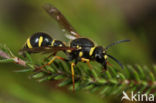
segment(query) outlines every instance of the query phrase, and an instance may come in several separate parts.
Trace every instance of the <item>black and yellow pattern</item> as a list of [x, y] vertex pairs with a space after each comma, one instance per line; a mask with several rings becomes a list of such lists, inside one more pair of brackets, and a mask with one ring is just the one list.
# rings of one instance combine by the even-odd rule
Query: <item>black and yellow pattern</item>
[[47, 46], [58, 47], [56, 46], [61, 47], [65, 46], [64, 43], [58, 40], [55, 40], [52, 38], [47, 34], [42, 32], [37, 32], [39, 33], [36, 33], [29, 38], [27, 40], [25, 46], [25, 48], [30, 48], [45, 47]]
[[[52, 39], [48, 34], [39, 32], [37, 33], [36, 33], [29, 38], [27, 40], [24, 48], [28, 48], [23, 50], [23, 51], [26, 50], [30, 53], [37, 53], [42, 51], [42, 52], [47, 50], [47, 47], [51, 46], [48, 49], [49, 51], [45, 53], [51, 53], [51, 56], [55, 56], [54, 57], [51, 61], [44, 65], [40, 67], [40, 69], [47, 65], [50, 65], [56, 59], [60, 59], [66, 61], [70, 61], [74, 60], [76, 62], [72, 62], [71, 65], [72, 76], [73, 86], [73, 91], [75, 87], [74, 74], [74, 66], [79, 62], [86, 62], [89, 66], [91, 68], [89, 61], [95, 61], [99, 63], [103, 66], [104, 69], [107, 69], [107, 59], [108, 57], [114, 60], [115, 61], [123, 68], [122, 64], [115, 58], [112, 56], [106, 53], [108, 49], [114, 45], [115, 45], [122, 42], [127, 42], [131, 40], [121, 40], [113, 43], [104, 48], [101, 46], [96, 46], [95, 47], [94, 42], [87, 38], [81, 38], [79, 34], [75, 30], [69, 23], [66, 19], [58, 9], [51, 5], [48, 5], [45, 9], [50, 15], [52, 17], [63, 27], [63, 30], [65, 30], [71, 35], [67, 35], [68, 38], [71, 39], [70, 45], [69, 46], [65, 46], [65, 44], [61, 41]], [[68, 59], [65, 59], [61, 57], [54, 55], [59, 51], [63, 50], [68, 56]], [[57, 49], [57, 51], [56, 51], [53, 49]], [[38, 48], [36, 49], [35, 50], [34, 48]], [[33, 52], [33, 48], [34, 50]], [[54, 48], [51, 48], [52, 47]]]
[[27, 39], [26, 44], [27, 49], [28, 48], [41, 47], [46, 46], [50, 46], [52, 41], [54, 40], [48, 35], [48, 34], [40, 32], [39, 32], [37, 33], [36, 33], [29, 38]]

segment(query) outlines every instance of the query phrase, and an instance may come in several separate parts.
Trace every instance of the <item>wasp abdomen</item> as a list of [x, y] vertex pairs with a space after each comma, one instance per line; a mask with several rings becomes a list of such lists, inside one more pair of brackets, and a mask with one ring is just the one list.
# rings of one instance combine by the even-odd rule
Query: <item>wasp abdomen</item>
[[46, 46], [50, 46], [53, 40], [48, 34], [40, 32], [39, 32], [37, 33], [36, 33], [29, 38], [27, 39], [26, 46], [24, 47], [28, 48], [41, 47]]
[[58, 40], [53, 40], [52, 44], [50, 44], [54, 47], [64, 47], [65, 45], [62, 41]]

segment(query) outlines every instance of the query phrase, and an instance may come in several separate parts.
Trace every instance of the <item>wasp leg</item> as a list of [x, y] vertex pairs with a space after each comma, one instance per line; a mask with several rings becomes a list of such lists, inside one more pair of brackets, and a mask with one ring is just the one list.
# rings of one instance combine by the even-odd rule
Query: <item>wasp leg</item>
[[113, 65], [108, 62], [107, 63], [107, 64], [111, 66]]
[[82, 63], [83, 62], [86, 62], [88, 65], [91, 70], [92, 68], [92, 67], [90, 63], [90, 60], [85, 58], [81, 58]]
[[75, 77], [74, 69], [75, 63], [71, 63], [71, 67], [72, 77], [73, 89], [73, 93], [75, 90], [75, 82], [74, 75]]
[[66, 59], [58, 56], [54, 56], [47, 64], [45, 64], [39, 68], [41, 69], [48, 65], [52, 64], [54, 61], [54, 60], [59, 59], [65, 61], [66, 61]]
[[49, 56], [44, 59], [45, 62], [47, 58], [48, 59], [53, 56], [55, 56], [57, 52], [55, 52], [49, 55]]

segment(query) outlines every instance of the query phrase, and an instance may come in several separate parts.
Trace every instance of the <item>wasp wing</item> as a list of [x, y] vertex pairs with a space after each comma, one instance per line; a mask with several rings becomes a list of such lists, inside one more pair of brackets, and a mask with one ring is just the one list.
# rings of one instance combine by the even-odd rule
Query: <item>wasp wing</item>
[[66, 35], [67, 38], [72, 40], [76, 38], [79, 38], [80, 36], [76, 31], [70, 24], [60, 11], [55, 7], [49, 4], [48, 4], [44, 6], [45, 11], [53, 18], [58, 22], [59, 25], [60, 23], [60, 27], [61, 25], [63, 29], [61, 30], [65, 31], [69, 32], [67, 33], [71, 35]]
[[75, 48], [65, 47], [52, 47], [48, 46], [46, 47], [42, 47], [28, 48], [24, 48], [21, 50], [19, 52], [20, 55], [24, 54], [24, 52], [33, 53], [55, 53], [59, 51], [71, 50], [75, 50]]

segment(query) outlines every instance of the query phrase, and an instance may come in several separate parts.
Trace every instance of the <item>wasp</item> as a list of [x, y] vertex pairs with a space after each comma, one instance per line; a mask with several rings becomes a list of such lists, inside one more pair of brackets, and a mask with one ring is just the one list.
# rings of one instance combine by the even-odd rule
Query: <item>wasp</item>
[[[21, 51], [26, 51], [29, 53], [37, 53], [41, 52], [50, 53], [52, 54], [49, 56], [54, 56], [48, 63], [40, 67], [41, 68], [45, 67], [46, 65], [50, 65], [56, 59], [60, 59], [66, 61], [71, 62], [71, 70], [73, 86], [73, 92], [75, 88], [75, 84], [74, 75], [75, 75], [74, 70], [74, 66], [79, 62], [84, 62], [88, 64], [91, 69], [90, 61], [95, 61], [99, 63], [103, 66], [104, 70], [107, 70], [107, 66], [108, 62], [107, 59], [110, 58], [116, 62], [123, 68], [123, 65], [115, 58], [107, 53], [107, 50], [114, 45], [124, 42], [128, 42], [131, 40], [123, 40], [117, 41], [111, 44], [104, 48], [103, 46], [96, 46], [93, 41], [88, 38], [82, 37], [76, 31], [70, 24], [61, 12], [55, 7], [49, 4], [45, 6], [44, 7], [45, 11], [54, 19], [59, 23], [62, 28], [62, 30], [66, 32], [66, 37], [71, 40], [70, 41], [69, 45], [67, 45], [61, 41], [52, 39], [48, 34], [39, 32], [28, 38], [24, 47]], [[67, 59], [57, 56], [56, 55], [57, 51], [58, 53], [59, 51], [63, 51], [67, 56]]]

